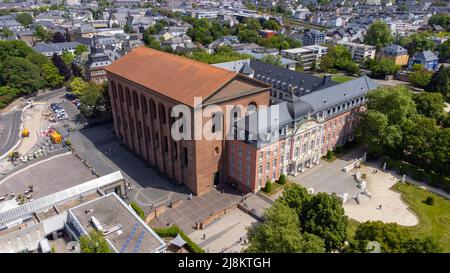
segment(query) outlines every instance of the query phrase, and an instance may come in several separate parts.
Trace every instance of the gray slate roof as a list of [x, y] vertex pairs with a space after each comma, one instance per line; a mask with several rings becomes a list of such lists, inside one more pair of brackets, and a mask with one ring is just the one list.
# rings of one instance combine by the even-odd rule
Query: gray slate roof
[[366, 94], [369, 91], [376, 89], [379, 85], [374, 81], [365, 75], [364, 76], [333, 86], [305, 95], [300, 98], [301, 100], [310, 104], [313, 108], [315, 113], [316, 112], [347, 100], [351, 98]]

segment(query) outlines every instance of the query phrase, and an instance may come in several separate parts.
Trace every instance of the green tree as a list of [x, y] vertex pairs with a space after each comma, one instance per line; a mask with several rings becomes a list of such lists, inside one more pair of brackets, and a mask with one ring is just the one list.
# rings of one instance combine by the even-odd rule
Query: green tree
[[82, 253], [111, 253], [111, 250], [108, 243], [104, 237], [101, 233], [95, 230], [93, 230], [88, 234], [90, 235], [84, 235], [80, 237], [80, 249]]
[[436, 93], [423, 92], [414, 95], [413, 98], [415, 102], [417, 111], [418, 113], [430, 118], [437, 120], [441, 119], [444, 114], [444, 110], [445, 105], [443, 97], [441, 93]]
[[333, 69], [337, 69], [346, 71], [352, 74], [359, 74], [360, 72], [359, 65], [353, 61], [350, 53], [344, 46], [340, 45], [330, 46], [326, 55], [323, 56], [320, 65], [320, 70], [325, 71], [323, 72], [328, 72]]
[[377, 241], [380, 245], [380, 251], [383, 253], [400, 253], [404, 252], [403, 245], [404, 238], [408, 238], [409, 237], [408, 233], [404, 230], [399, 228], [397, 224], [392, 223], [386, 224], [379, 221], [369, 221], [359, 225], [355, 233], [356, 246], [357, 252], [367, 252], [371, 251], [367, 248], [369, 241]]
[[273, 206], [266, 211], [264, 215], [265, 221], [249, 228], [248, 233], [249, 247], [245, 250], [246, 252], [267, 253], [295, 253], [318, 252], [324, 252], [322, 240], [316, 236], [312, 235], [302, 236], [299, 229], [299, 219], [294, 210], [279, 202], [275, 202]]
[[62, 59], [68, 68], [71, 65], [75, 57], [76, 56], [72, 53], [68, 51], [63, 51], [62, 58]]
[[254, 30], [246, 29], [242, 30], [240, 30], [237, 36], [240, 42], [243, 43], [256, 43], [258, 40], [258, 32]]
[[265, 21], [263, 25], [264, 28], [267, 29], [271, 30], [278, 31], [281, 29], [281, 26], [277, 21], [273, 19], [268, 19], [270, 20]]
[[438, 55], [441, 60], [448, 61], [450, 60], [450, 39], [447, 40], [441, 44], [437, 46], [437, 50], [439, 53], [439, 55]]
[[367, 44], [375, 46], [378, 51], [382, 48], [391, 44], [393, 40], [393, 37], [390, 30], [388, 26], [385, 22], [381, 20], [377, 20], [370, 25], [364, 37], [364, 43]]
[[28, 28], [31, 24], [33, 21], [33, 17], [28, 13], [18, 13], [16, 17], [17, 22], [19, 22], [23, 27]]
[[304, 211], [306, 210], [305, 205], [309, 200], [311, 196], [307, 192], [305, 188], [298, 184], [292, 183], [287, 185], [286, 185], [282, 195], [278, 198], [276, 202], [280, 202], [294, 210], [301, 219]]
[[395, 64], [394, 60], [393, 60], [389, 58], [382, 58], [378, 60], [374, 60], [368, 59], [366, 62], [366, 66], [367, 66], [370, 71], [371, 69], [372, 76], [379, 78], [383, 78], [387, 76], [388, 75], [392, 75], [399, 71], [400, 70], [400, 66]]
[[394, 87], [385, 87], [379, 88], [369, 93], [367, 99], [368, 100], [367, 104], [369, 110], [377, 111], [382, 113], [386, 115], [388, 119], [390, 124], [394, 124], [396, 125], [400, 124], [409, 118], [416, 114], [415, 104], [413, 99], [412, 94], [408, 88], [404, 86], [396, 86]]
[[23, 58], [15, 57], [7, 57], [0, 67], [0, 83], [20, 90], [22, 94], [28, 94], [34, 92], [43, 87], [43, 82], [40, 71], [40, 68], [32, 63], [28, 60]]
[[323, 239], [325, 243], [325, 249], [328, 251], [337, 250], [342, 247], [347, 235], [346, 234], [348, 222], [347, 217], [342, 206], [342, 201], [335, 195], [330, 195], [326, 193], [319, 193], [312, 196], [304, 210], [301, 220], [302, 231], [309, 233], [314, 234]]
[[8, 105], [11, 102], [18, 96], [20, 95], [20, 91], [18, 89], [7, 86], [1, 86], [0, 89], [0, 109], [2, 109]]
[[443, 251], [434, 240], [428, 237], [423, 239], [421, 238], [411, 238], [411, 234], [405, 229], [394, 223], [384, 223], [380, 221], [369, 221], [359, 225], [355, 233], [355, 242], [354, 249], [358, 252], [369, 252], [368, 245], [369, 242], [374, 241], [380, 244], [380, 253], [437, 253]]
[[82, 44], [78, 45], [75, 48], [74, 54], [77, 56], [81, 56], [84, 52], [88, 52], [88, 49], [86, 45]]
[[450, 90], [450, 67], [445, 68], [444, 66], [441, 66], [439, 70], [433, 74], [433, 75], [429, 83], [426, 87], [425, 90], [429, 92], [438, 92], [442, 93], [444, 97], [447, 97], [447, 95]]
[[13, 36], [14, 33], [8, 28], [2, 28], [0, 31], [0, 37], [4, 38], [8, 38]]
[[265, 55], [259, 60], [261, 61], [265, 63], [266, 63], [278, 66], [282, 66], [281, 56], [280, 55], [276, 55], [268, 54], [266, 55]]
[[439, 25], [445, 29], [450, 30], [450, 14], [438, 13], [433, 15], [429, 18], [428, 23], [430, 25]]
[[25, 42], [17, 40], [12, 40], [14, 41], [0, 41], [0, 63], [3, 62], [6, 58], [11, 57], [17, 57], [24, 58], [28, 56], [29, 54], [34, 52], [31, 47], [28, 46]]
[[413, 66], [413, 70], [408, 76], [409, 81], [414, 85], [418, 87], [422, 88], [426, 87], [429, 83], [432, 77], [433, 73], [427, 70], [422, 66], [424, 65], [416, 64]]
[[52, 38], [52, 33], [44, 28], [42, 25], [38, 25], [35, 27], [35, 31], [34, 36], [39, 40], [45, 42], [49, 42]]
[[422, 32], [418, 32], [420, 33], [414, 33], [408, 36], [404, 36], [397, 39], [396, 43], [403, 47], [407, 49], [410, 56], [414, 55], [415, 53], [420, 52], [427, 50], [433, 50], [435, 45], [433, 41], [432, 42], [431, 37], [428, 33]]
[[64, 81], [64, 77], [60, 75], [58, 69], [53, 65], [49, 63], [47, 63], [42, 65], [43, 77], [45, 84], [50, 87], [53, 88], [61, 87], [63, 85]]
[[70, 92], [77, 96], [81, 96], [81, 95], [88, 85], [88, 83], [83, 80], [83, 79], [79, 77], [74, 77], [70, 83], [69, 82], [68, 88]]

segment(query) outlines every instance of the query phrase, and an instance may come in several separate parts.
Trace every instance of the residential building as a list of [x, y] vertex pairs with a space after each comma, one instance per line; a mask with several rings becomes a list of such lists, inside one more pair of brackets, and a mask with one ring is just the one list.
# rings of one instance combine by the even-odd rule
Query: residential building
[[395, 64], [398, 65], [403, 66], [408, 64], [409, 55], [406, 49], [398, 45], [394, 44], [387, 47], [381, 49], [379, 56], [381, 58], [389, 58], [393, 60], [394, 60]]
[[34, 46], [32, 47], [35, 51], [40, 53], [48, 57], [50, 57], [54, 54], [61, 55], [66, 51], [67, 52], [74, 53], [76, 48], [81, 43], [77, 42], [67, 42], [63, 43], [38, 43]]
[[281, 56], [298, 61], [298, 65], [302, 67], [305, 70], [309, 70], [313, 68], [313, 66], [319, 67], [322, 56], [327, 54], [328, 48], [324, 46], [316, 45], [312, 45], [308, 46], [304, 46], [299, 48], [295, 48], [291, 49], [281, 50]]
[[362, 63], [367, 59], [374, 59], [375, 57], [376, 51], [376, 47], [374, 46], [349, 42], [338, 42], [338, 44], [340, 44], [348, 49], [351, 55], [353, 60], [357, 62]]
[[325, 34], [316, 30], [313, 29], [305, 32], [303, 38], [303, 43], [301, 43], [305, 46], [314, 45], [320, 45], [324, 43], [325, 39]]
[[437, 70], [439, 68], [439, 64], [438, 62], [439, 58], [432, 51], [428, 50], [425, 51], [416, 53], [416, 54], [409, 59], [408, 65], [408, 69], [411, 70], [415, 64], [419, 64], [423, 66], [426, 70], [433, 71]]

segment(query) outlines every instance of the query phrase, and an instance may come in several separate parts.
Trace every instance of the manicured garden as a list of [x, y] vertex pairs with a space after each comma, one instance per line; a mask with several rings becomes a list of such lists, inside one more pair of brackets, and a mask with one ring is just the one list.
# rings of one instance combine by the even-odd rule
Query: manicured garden
[[[415, 238], [421, 238], [432, 237], [437, 242], [444, 252], [450, 252], [450, 200], [428, 191], [417, 186], [406, 183], [398, 183], [392, 188], [401, 193], [403, 200], [407, 203], [409, 207], [419, 218], [419, 224], [412, 227], [399, 227], [402, 229], [406, 230]], [[353, 240], [356, 230], [360, 223], [354, 220], [350, 220], [348, 225], [347, 234], [349, 241]], [[433, 206], [426, 203], [430, 201], [430, 197], [433, 201]]]
[[[444, 198], [414, 185], [410, 185], [402, 183], [397, 183], [394, 187], [394, 189], [402, 193], [403, 200], [407, 202], [410, 207], [419, 218], [419, 224], [415, 226], [406, 228], [414, 235], [418, 237], [432, 236], [439, 244], [443, 248], [444, 252], [450, 252], [450, 200]], [[427, 197], [431, 197], [434, 201], [433, 205], [426, 204]]]

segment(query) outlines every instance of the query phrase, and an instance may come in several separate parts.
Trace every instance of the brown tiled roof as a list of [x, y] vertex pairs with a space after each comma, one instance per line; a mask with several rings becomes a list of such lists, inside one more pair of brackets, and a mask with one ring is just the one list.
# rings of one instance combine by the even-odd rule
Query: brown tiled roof
[[230, 71], [199, 62], [190, 59], [144, 47], [137, 47], [129, 53], [105, 68], [107, 71], [129, 80], [163, 95], [190, 106], [194, 106], [194, 96], [205, 98], [234, 78], [237, 74]]

